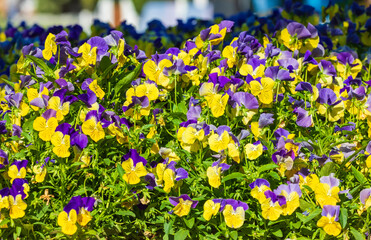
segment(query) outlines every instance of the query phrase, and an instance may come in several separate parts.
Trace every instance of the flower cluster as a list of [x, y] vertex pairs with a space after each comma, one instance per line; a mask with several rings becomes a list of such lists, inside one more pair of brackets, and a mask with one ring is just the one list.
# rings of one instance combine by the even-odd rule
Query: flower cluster
[[323, 23], [313, 7], [287, 1], [282, 8], [265, 17], [258, 17], [251, 12], [213, 21], [188, 20], [168, 29], [156, 20], [150, 23], [146, 33], [140, 34], [124, 22], [117, 30], [97, 20], [92, 26], [92, 35], [88, 36], [79, 26], [42, 28], [37, 25], [13, 27], [9, 24], [0, 34], [0, 182], [4, 188], [0, 190], [0, 226], [5, 238], [13, 236], [59, 238], [66, 234], [77, 238], [116, 237], [148, 239], [167, 238], [183, 239], [238, 238], [248, 239], [277, 238], [324, 238], [328, 235], [361, 239], [369, 233], [371, 197], [369, 176], [371, 172], [371, 67], [370, 62], [371, 10], [355, 3], [346, 8], [331, 2], [322, 12]]

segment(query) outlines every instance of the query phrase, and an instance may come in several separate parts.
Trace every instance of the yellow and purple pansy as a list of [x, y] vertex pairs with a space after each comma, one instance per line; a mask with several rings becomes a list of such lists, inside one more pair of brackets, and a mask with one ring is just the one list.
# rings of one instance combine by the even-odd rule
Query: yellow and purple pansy
[[68, 123], [62, 123], [56, 128], [55, 132], [52, 136], [51, 138], [51, 142], [53, 146], [53, 151], [58, 157], [65, 158], [69, 157], [71, 153], [70, 153], [69, 149], [71, 145], [71, 137], [70, 135], [73, 130], [70, 124]]
[[281, 195], [277, 196], [275, 193], [270, 190], [268, 190], [264, 192], [264, 194], [266, 199], [261, 203], [262, 213], [263, 218], [273, 221], [277, 220], [283, 212], [282, 206], [286, 206], [286, 199], [285, 197]]
[[191, 209], [196, 207], [198, 203], [198, 201], [195, 201], [190, 198], [187, 194], [184, 194], [178, 197], [169, 197], [169, 201], [174, 207], [172, 211], [172, 213], [176, 214], [177, 216], [182, 217], [188, 215]]
[[28, 162], [28, 160], [15, 160], [10, 166], [8, 171], [8, 175], [11, 179], [11, 183], [12, 182], [15, 180], [13, 179], [23, 178], [21, 179], [25, 178], [26, 174], [26, 169]]
[[338, 223], [339, 219], [340, 207], [339, 205], [334, 206], [332, 205], [324, 205], [322, 211], [322, 217], [318, 220], [317, 225], [318, 227], [322, 227], [327, 234], [334, 236], [338, 236], [341, 232], [342, 228], [339, 222]]
[[130, 149], [128, 153], [122, 157], [122, 167], [125, 171], [125, 175], [124, 173], [123, 178], [128, 184], [138, 184], [140, 181], [140, 177], [145, 177], [143, 176], [147, 175], [147, 171], [145, 167], [147, 163], [147, 161], [144, 157], [140, 156], [136, 149]]
[[37, 117], [33, 123], [33, 126], [34, 130], [38, 131], [40, 139], [44, 140], [45, 141], [50, 141], [52, 136], [54, 133], [58, 125], [58, 121], [56, 117], [56, 111], [52, 109], [48, 109], [39, 117]]
[[259, 201], [259, 203], [263, 203], [266, 199], [265, 193], [267, 190], [271, 190], [270, 187], [270, 183], [265, 179], [259, 178], [250, 184], [249, 185], [250, 189], [251, 187], [251, 196]]
[[244, 223], [245, 219], [245, 211], [247, 211], [249, 207], [248, 206], [245, 202], [238, 201], [233, 199], [224, 199], [223, 201], [222, 199], [220, 210], [223, 214], [225, 222], [228, 227], [236, 229], [241, 227]]
[[204, 210], [203, 215], [204, 219], [208, 221], [219, 212], [221, 205], [221, 203], [223, 199], [211, 199], [213, 200], [208, 200], [204, 203], [203, 210]]
[[23, 201], [28, 195], [28, 189], [29, 191], [28, 183], [26, 180], [22, 179], [15, 179], [13, 182], [12, 186], [9, 191], [9, 197], [8, 195], [9, 203], [9, 208], [10, 208], [9, 212], [9, 216], [13, 219], [21, 218], [25, 215], [25, 211], [27, 207], [27, 204]]
[[209, 185], [213, 187], [214, 188], [219, 188], [219, 187], [221, 184], [221, 173], [229, 169], [231, 167], [228, 164], [221, 162], [221, 160], [215, 162], [214, 163], [213, 161], [212, 166], [208, 167], [207, 172], [208, 181]]

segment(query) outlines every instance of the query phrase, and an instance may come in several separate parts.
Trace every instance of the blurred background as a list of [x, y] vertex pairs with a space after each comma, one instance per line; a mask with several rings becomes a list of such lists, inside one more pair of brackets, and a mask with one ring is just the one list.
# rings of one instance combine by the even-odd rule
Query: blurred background
[[[178, 19], [184, 20], [193, 17], [206, 20], [212, 19], [215, 14], [222, 14], [227, 17], [242, 11], [252, 10], [259, 15], [265, 15], [270, 13], [271, 9], [278, 6], [282, 6], [284, 0], [0, 0], [0, 26], [4, 26], [9, 21], [15, 24], [25, 21], [30, 25], [37, 23], [42, 26], [47, 27], [53, 25], [59, 25], [80, 24], [87, 32], [94, 19], [98, 19], [104, 22], [108, 22], [113, 26], [117, 26], [121, 21], [125, 20], [136, 28], [140, 32], [145, 30], [148, 22], [152, 20], [157, 19], [163, 22], [165, 26], [171, 26], [176, 25]], [[302, 2], [312, 5], [316, 10], [320, 12], [322, 6], [326, 6], [329, 0], [303, 0]], [[369, 5], [370, 0], [356, 1], [365, 5]], [[353, 2], [348, 0], [338, 1], [345, 4]]]

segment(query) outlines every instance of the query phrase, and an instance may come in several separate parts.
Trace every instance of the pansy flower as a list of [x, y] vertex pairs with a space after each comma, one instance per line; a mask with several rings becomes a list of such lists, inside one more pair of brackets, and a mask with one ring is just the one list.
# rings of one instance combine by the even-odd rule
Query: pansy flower
[[[200, 95], [205, 97], [205, 98], [213, 116], [217, 118], [223, 115], [228, 102], [229, 96], [230, 95], [226, 94], [217, 93], [219, 87], [219, 83], [216, 84], [212, 82], [208, 82], [202, 84], [199, 90]], [[216, 73], [214, 73], [209, 75], [210, 78], [218, 77]]]
[[245, 211], [247, 211], [249, 207], [246, 203], [232, 199], [226, 199], [222, 201], [220, 211], [222, 211], [225, 221], [228, 227], [236, 229], [241, 227], [243, 224], [245, 220]]
[[8, 158], [8, 154], [6, 152], [1, 149], [0, 150], [0, 169], [5, 167], [5, 166], [9, 164]]
[[228, 126], [222, 125], [223, 126], [219, 126], [216, 130], [211, 133], [208, 140], [209, 146], [211, 150], [216, 152], [220, 152], [228, 148], [228, 144], [230, 143], [230, 134], [229, 136], [230, 129]]
[[340, 190], [339, 187], [340, 182], [339, 179], [338, 179], [333, 176], [335, 174], [330, 174], [329, 176], [325, 176], [320, 178], [320, 183], [318, 183], [314, 190], [317, 203], [322, 207], [325, 205], [331, 205], [335, 206], [337, 202], [340, 202], [339, 196], [338, 194]]
[[338, 73], [343, 79], [347, 79], [350, 75], [351, 76], [355, 79], [362, 68], [362, 63], [359, 59], [355, 59], [355, 57], [349, 52], [342, 52], [337, 55], [337, 59], [338, 61], [336, 67]]
[[12, 186], [9, 191], [9, 197], [8, 195], [10, 211], [9, 212], [9, 216], [13, 219], [21, 218], [25, 215], [25, 211], [23, 211], [27, 208], [27, 204], [23, 201], [28, 195], [27, 193], [29, 189], [27, 181], [23, 179], [17, 179], [13, 182]]
[[97, 47], [92, 47], [89, 43], [85, 43], [79, 47], [78, 53], [79, 53], [83, 54], [78, 59], [78, 67], [87, 67], [90, 65], [95, 65], [97, 60]]
[[296, 123], [298, 126], [308, 128], [308, 127], [312, 127], [314, 124], [312, 115], [309, 115], [309, 112], [304, 109], [300, 107], [298, 107], [294, 109], [293, 113], [297, 114], [297, 118]]
[[329, 61], [325, 60], [321, 60], [318, 66], [320, 70], [320, 76], [319, 76], [321, 80], [320, 82], [321, 84], [330, 85], [333, 81], [333, 77], [336, 77], [336, 70], [333, 64]]
[[286, 171], [287, 170], [292, 170], [294, 166], [295, 156], [295, 154], [293, 150], [288, 151], [285, 149], [283, 149], [276, 152], [272, 155], [272, 159], [274, 163], [279, 165], [279, 170], [282, 176], [284, 176], [284, 174]]
[[84, 134], [90, 136], [93, 141], [97, 142], [105, 137], [105, 133], [103, 128], [102, 123], [100, 120], [100, 115], [97, 110], [90, 110], [86, 115], [85, 120], [82, 125], [82, 130]]
[[367, 188], [369, 189], [363, 189], [360, 193], [360, 200], [362, 204], [360, 208], [359, 214], [362, 214], [362, 212], [367, 210], [371, 205], [371, 188]]
[[195, 201], [190, 198], [187, 194], [184, 194], [178, 197], [169, 197], [169, 200], [170, 202], [174, 207], [172, 212], [178, 216], [181, 217], [188, 215], [191, 209], [196, 207], [198, 203], [198, 201]]
[[256, 114], [259, 107], [259, 103], [255, 96], [249, 93], [245, 92], [235, 92], [231, 97], [230, 102], [232, 102], [232, 113], [234, 110], [240, 114], [237, 114], [243, 116], [242, 122], [246, 125], [247, 125], [255, 114]]
[[171, 67], [173, 64], [169, 59], [168, 55], [164, 54], [157, 54], [152, 56], [152, 59], [148, 60], [143, 66], [143, 71], [147, 78], [150, 80], [154, 81], [155, 83], [164, 87], [168, 87], [169, 82], [168, 78], [164, 74], [164, 69], [168, 67]]
[[312, 24], [308, 23], [307, 27], [299, 23], [295, 22], [292, 22], [287, 25], [287, 27], [281, 31], [281, 39], [286, 47], [293, 51], [298, 50], [302, 53], [304, 53], [308, 50], [312, 51], [313, 49], [317, 47], [319, 42], [319, 38], [318, 33], [316, 29]]
[[226, 20], [224, 20], [217, 24], [213, 25], [210, 27], [201, 31], [199, 35], [195, 38], [195, 43], [198, 49], [201, 49], [209, 45], [218, 45], [224, 38], [226, 33], [231, 31], [232, 26], [233, 28], [234, 22]]
[[44, 181], [47, 171], [46, 165], [48, 162], [50, 158], [51, 157], [46, 157], [48, 158], [45, 158], [42, 164], [37, 162], [36, 163], [32, 169], [35, 174], [35, 178], [36, 182], [40, 183]]
[[51, 138], [51, 142], [53, 145], [53, 151], [58, 157], [65, 158], [70, 156], [70, 150], [69, 152], [70, 144], [70, 139], [71, 125], [67, 123], [63, 123], [56, 128], [55, 132], [52, 136]]
[[77, 215], [79, 211], [80, 203], [81, 202], [77, 200], [79, 199], [74, 199], [72, 198], [68, 204], [64, 207], [63, 211], [59, 213], [57, 223], [58, 221], [58, 225], [62, 227], [62, 232], [65, 234], [69, 235], [73, 235], [77, 230], [76, 221], [77, 223]]
[[[173, 161], [168, 164], [167, 164], [166, 168], [163, 173], [163, 177], [162, 178], [164, 182], [164, 191], [168, 193], [170, 192], [171, 188], [175, 186], [175, 181], [180, 181], [180, 180], [188, 178], [188, 173], [185, 169], [181, 168], [175, 168], [176, 162]], [[159, 174], [159, 171], [156, 173]]]
[[158, 88], [154, 82], [150, 81], [147, 81], [142, 84], [140, 84], [128, 89], [126, 93], [127, 100], [128, 98], [129, 100], [132, 96], [141, 97], [145, 96], [147, 97], [149, 101], [153, 101], [157, 100], [159, 96], [159, 92]]
[[66, 89], [62, 89], [55, 92], [54, 91], [53, 97], [50, 98], [48, 102], [48, 109], [52, 109], [56, 111], [56, 117], [58, 121], [62, 121], [67, 114], [69, 113], [70, 105], [72, 103], [77, 100], [77, 98], [73, 96], [64, 96], [67, 91]]
[[181, 124], [177, 134], [177, 138], [178, 140], [181, 144], [182, 148], [189, 152], [198, 152], [201, 147], [205, 147], [207, 144], [207, 135], [209, 135], [210, 131], [210, 127], [205, 123], [199, 123], [198, 124], [196, 120], [188, 120], [188, 121]]
[[143, 116], [147, 116], [150, 114], [151, 106], [149, 100], [147, 96], [137, 97], [132, 95], [131, 99], [127, 99], [127, 101], [125, 101], [124, 105], [122, 108], [126, 116], [130, 116], [134, 118], [134, 120], [140, 120]]
[[111, 136], [116, 137], [117, 142], [121, 143], [119, 144], [125, 144], [123, 143], [128, 142], [128, 137], [125, 135], [123, 130], [122, 127], [129, 129], [130, 127], [129, 121], [125, 118], [120, 118], [112, 112], [108, 111], [106, 111], [106, 118], [108, 118], [108, 121], [107, 119], [103, 120], [106, 121], [108, 125], [109, 124], [107, 128], [108, 130], [108, 132]]
[[249, 185], [250, 189], [251, 187], [251, 196], [258, 200], [260, 204], [266, 200], [265, 192], [268, 190], [272, 190], [270, 188], [270, 183], [265, 179], [261, 179], [259, 178], [250, 184]]
[[8, 209], [9, 207], [9, 197], [10, 193], [9, 188], [4, 188], [0, 190], [0, 209], [4, 208]]
[[203, 208], [204, 210], [203, 215], [204, 219], [208, 221], [219, 212], [221, 205], [222, 199], [213, 199], [211, 200], [207, 200], [204, 204]]
[[213, 162], [212, 166], [208, 167], [207, 172], [208, 181], [210, 185], [211, 186], [218, 189], [221, 184], [221, 178], [220, 180], [221, 174], [222, 172], [228, 170], [230, 167], [230, 165], [223, 163], [219, 160], [220, 161]]
[[90, 89], [93, 93], [94, 92], [99, 99], [103, 99], [103, 98], [105, 95], [105, 93], [98, 84], [97, 79], [93, 79], [89, 78], [85, 80], [81, 86], [81, 89], [84, 90]]
[[322, 227], [326, 233], [333, 236], [338, 236], [341, 232], [341, 228], [342, 230], [340, 223], [338, 222], [339, 220], [340, 206], [326, 205], [324, 205], [322, 211], [322, 217], [318, 220], [317, 225], [318, 227]]
[[38, 90], [34, 88], [29, 88], [27, 91], [27, 97], [32, 109], [36, 111], [37, 111], [41, 108], [43, 108], [47, 105], [49, 97], [49, 92], [48, 85], [44, 84], [45, 83], [40, 83], [39, 90]]
[[81, 226], [85, 226], [91, 221], [92, 217], [90, 213], [93, 209], [96, 203], [96, 202], [95, 198], [91, 197], [85, 197], [77, 196], [71, 198], [70, 202], [75, 202], [79, 205], [79, 209], [77, 217], [77, 221]]
[[186, 72], [181, 77], [183, 82], [186, 83], [187, 86], [189, 82], [191, 82], [193, 86], [199, 86], [200, 84], [200, 80], [201, 80], [203, 76], [202, 73], [197, 66], [192, 66], [187, 65], [184, 69]]
[[38, 131], [40, 139], [44, 140], [45, 141], [50, 141], [52, 136], [54, 133], [58, 125], [58, 122], [56, 118], [56, 111], [52, 109], [48, 109], [41, 115], [43, 116], [38, 117], [34, 120], [33, 125], [34, 130]]
[[344, 102], [340, 100], [338, 100], [338, 98], [336, 94], [332, 89], [326, 88], [322, 88], [319, 92], [319, 96], [317, 100], [318, 112], [322, 115], [326, 117], [329, 121], [333, 122], [337, 121], [344, 116]]
[[253, 80], [249, 82], [251, 93], [255, 96], [257, 96], [260, 102], [264, 104], [271, 104], [273, 101], [273, 95], [274, 81], [270, 78], [264, 77], [259, 80]]
[[141, 157], [135, 149], [130, 149], [128, 153], [122, 157], [122, 167], [125, 171], [125, 175], [124, 173], [123, 178], [128, 184], [136, 184], [140, 182], [140, 177], [147, 175], [147, 171], [145, 168], [145, 164], [146, 166], [147, 162], [145, 158]]
[[268, 190], [264, 192], [264, 194], [266, 198], [261, 204], [263, 218], [273, 221], [277, 220], [283, 212], [282, 205], [283, 207], [286, 203], [286, 198], [283, 196], [278, 196], [273, 192], [269, 190]]
[[9, 168], [8, 172], [8, 176], [11, 178], [11, 182], [15, 181], [14, 180], [14, 179], [21, 178], [25, 178], [26, 174], [26, 169], [28, 162], [28, 160], [23, 160], [19, 161], [17, 160], [13, 162]]
[[[23, 117], [27, 115], [29, 111], [30, 108], [29, 107], [23, 100], [22, 102], [23, 96], [23, 94], [19, 92], [20, 93], [6, 95], [4, 98], [6, 98], [5, 99], [11, 107], [14, 107], [20, 110], [14, 111], [13, 109], [13, 111], [17, 116], [18, 114]], [[19, 126], [20, 126], [20, 124], [16, 124]]]
[[80, 151], [87, 147], [88, 141], [88, 139], [86, 135], [82, 133], [82, 131], [81, 126], [78, 126], [77, 130], [72, 132], [71, 135], [71, 140], [70, 145], [74, 147], [74, 149], [78, 150], [78, 152], [82, 152]]
[[246, 76], [250, 75], [253, 79], [256, 79], [264, 76], [265, 67], [264, 62], [256, 58], [250, 58], [248, 62], [244, 64], [239, 68], [239, 72], [242, 76]]
[[44, 58], [45, 59], [49, 61], [52, 57], [54, 55], [57, 53], [57, 46], [55, 41], [56, 37], [54, 34], [50, 33], [49, 33], [45, 41], [44, 47], [45, 45], [44, 51], [43, 49], [42, 54]]
[[178, 162], [180, 159], [180, 158], [175, 152], [175, 151], [170, 148], [161, 147], [159, 150], [158, 154], [164, 159], [169, 159], [170, 163], [172, 161]]
[[222, 56], [228, 59], [227, 62], [229, 68], [233, 68], [238, 62], [237, 46], [234, 47], [232, 46], [233, 42], [232, 40], [231, 44], [225, 47], [224, 48], [222, 52]]
[[284, 196], [286, 200], [286, 204], [282, 206], [282, 211], [283, 209], [282, 215], [291, 215], [300, 205], [299, 198], [300, 198], [302, 194], [299, 184], [290, 184], [286, 185], [282, 184], [277, 189], [273, 191], [276, 195], [279, 195]]
[[98, 113], [100, 113], [105, 110], [101, 106], [97, 101], [97, 97], [95, 93], [89, 89], [87, 89], [87, 93], [82, 94], [78, 95], [78, 99], [85, 103], [86, 106], [80, 111], [79, 120], [82, 122], [84, 122], [86, 117], [86, 115], [89, 111], [94, 110], [98, 111]]
[[30, 189], [28, 181], [25, 179], [18, 178], [13, 180], [12, 186], [10, 190], [14, 192], [12, 193], [20, 194], [22, 195], [22, 199], [24, 199], [28, 198]]
[[260, 141], [258, 141], [252, 144], [250, 143], [245, 145], [245, 151], [246, 157], [250, 160], [254, 160], [261, 156], [263, 152], [263, 146]]
[[195, 126], [191, 125], [189, 126], [180, 128], [178, 131], [178, 135], [181, 139], [180, 140], [182, 144], [191, 145], [193, 145], [196, 141], [203, 142], [203, 140], [204, 142], [205, 132], [203, 128], [198, 129], [193, 127]]

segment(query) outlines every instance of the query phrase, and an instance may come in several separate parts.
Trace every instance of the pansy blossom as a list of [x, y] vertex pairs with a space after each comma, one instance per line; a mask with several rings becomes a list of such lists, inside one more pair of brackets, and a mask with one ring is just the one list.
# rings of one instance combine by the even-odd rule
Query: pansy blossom
[[195, 201], [190, 198], [187, 194], [184, 194], [178, 197], [169, 197], [169, 200], [170, 202], [174, 207], [172, 212], [178, 216], [181, 217], [188, 215], [191, 209], [196, 207], [198, 203], [198, 201]]
[[130, 149], [128, 153], [122, 157], [122, 167], [125, 171], [125, 175], [124, 173], [123, 178], [128, 184], [136, 184], [140, 182], [140, 177], [144, 177], [147, 173], [147, 169], [146, 171], [145, 166], [147, 164], [147, 160], [139, 155], [139, 153], [134, 149]]

